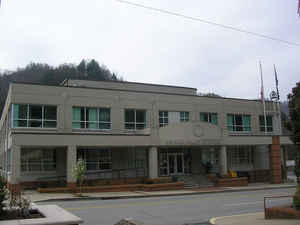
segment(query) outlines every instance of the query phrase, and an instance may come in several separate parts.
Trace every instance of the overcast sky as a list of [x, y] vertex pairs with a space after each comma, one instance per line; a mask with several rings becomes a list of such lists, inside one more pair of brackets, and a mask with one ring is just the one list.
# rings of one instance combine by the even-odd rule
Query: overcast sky
[[[194, 87], [201, 92], [213, 92], [227, 97], [250, 98], [258, 98], [260, 90], [260, 79], [258, 61], [262, 60], [266, 96], [275, 86], [273, 68], [273, 63], [277, 65], [280, 93], [285, 100], [286, 96], [300, 79], [300, 46], [291, 46], [281, 43], [232, 31], [190, 20], [131, 6], [112, 0], [1, 0], [2, 4], [0, 10], [0, 69], [12, 70], [26, 65], [30, 62], [40, 62], [52, 65], [58, 65], [62, 63], [79, 63], [82, 58], [95, 59], [123, 77], [126, 81], [144, 82]], [[300, 43], [300, 18], [297, 14], [297, 0], [137, 0], [131, 0], [133, 2], [163, 9], [263, 34], [297, 43]]]

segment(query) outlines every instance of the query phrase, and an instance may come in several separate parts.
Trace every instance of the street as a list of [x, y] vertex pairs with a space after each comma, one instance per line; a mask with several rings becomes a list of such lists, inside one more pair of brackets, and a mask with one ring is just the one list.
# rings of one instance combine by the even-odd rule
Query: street
[[[252, 191], [208, 194], [170, 197], [147, 198], [131, 199], [109, 200], [92, 200], [70, 201], [47, 202], [38, 204], [56, 204], [62, 207], [83, 219], [85, 225], [112, 225], [124, 218], [132, 218], [140, 221], [148, 225], [176, 225], [200, 223], [207, 222], [210, 218], [215, 217], [247, 213], [259, 212], [263, 211], [264, 196], [283, 195], [290, 195], [295, 192], [295, 188], [289, 188], [285, 189], [278, 189], [258, 191]], [[291, 199], [277, 199], [269, 202], [269, 205], [278, 205], [291, 203]]]

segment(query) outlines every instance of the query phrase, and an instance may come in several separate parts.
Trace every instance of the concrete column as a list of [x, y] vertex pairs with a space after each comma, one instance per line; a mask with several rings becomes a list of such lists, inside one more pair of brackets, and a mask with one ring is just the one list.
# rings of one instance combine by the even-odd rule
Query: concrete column
[[220, 151], [219, 158], [220, 156], [219, 160], [220, 166], [220, 171], [221, 175], [224, 175], [228, 173], [227, 160], [227, 153], [226, 146], [221, 146]]
[[10, 175], [8, 181], [8, 188], [12, 191], [16, 191], [16, 192], [20, 191], [20, 184], [21, 166], [21, 147], [17, 145], [12, 145], [11, 148], [11, 155], [9, 165], [10, 163], [11, 168]]
[[158, 152], [157, 147], [151, 147], [148, 151], [148, 156], [149, 164], [148, 162], [149, 168], [149, 178], [157, 178], [158, 176]]
[[270, 147], [270, 165], [271, 179], [271, 183], [277, 184], [282, 183], [281, 163], [281, 159], [280, 144], [280, 137], [278, 136], [273, 136], [272, 139], [272, 144]]
[[269, 156], [268, 158], [269, 153], [268, 146], [266, 145], [257, 145], [259, 146], [255, 146], [254, 155], [253, 153], [254, 161], [254, 169], [257, 170], [268, 170], [269, 168]]
[[72, 174], [72, 169], [75, 164], [76, 164], [77, 156], [77, 150], [75, 145], [69, 145], [67, 149], [67, 154], [66, 161], [67, 159], [66, 165], [67, 163], [67, 171], [66, 169], [67, 175], [67, 186], [71, 188], [75, 188], [76, 186], [76, 179]]

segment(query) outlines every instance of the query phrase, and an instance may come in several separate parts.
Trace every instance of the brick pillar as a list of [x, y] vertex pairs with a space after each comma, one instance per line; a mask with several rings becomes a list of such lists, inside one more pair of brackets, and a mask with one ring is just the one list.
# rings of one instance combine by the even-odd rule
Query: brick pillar
[[273, 136], [272, 139], [272, 143], [270, 147], [270, 167], [271, 179], [271, 183], [276, 184], [282, 183], [281, 165], [281, 161], [280, 142], [280, 136]]

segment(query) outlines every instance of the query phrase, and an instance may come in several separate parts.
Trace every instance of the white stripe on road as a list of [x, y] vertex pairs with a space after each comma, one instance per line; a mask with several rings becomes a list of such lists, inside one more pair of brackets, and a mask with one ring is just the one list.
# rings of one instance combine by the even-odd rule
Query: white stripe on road
[[[242, 202], [238, 203], [224, 204], [224, 206], [239, 206], [243, 205], [258, 204], [262, 204], [265, 202], [263, 201], [256, 201], [254, 202]], [[269, 200], [266, 202], [270, 202], [283, 201], [287, 201], [287, 199], [271, 199], [273, 200]]]
[[264, 202], [262, 201], [258, 201], [254, 202], [248, 202], [236, 203], [228, 204], [224, 204], [224, 206], [238, 206], [243, 205], [256, 204], [260, 204]]

